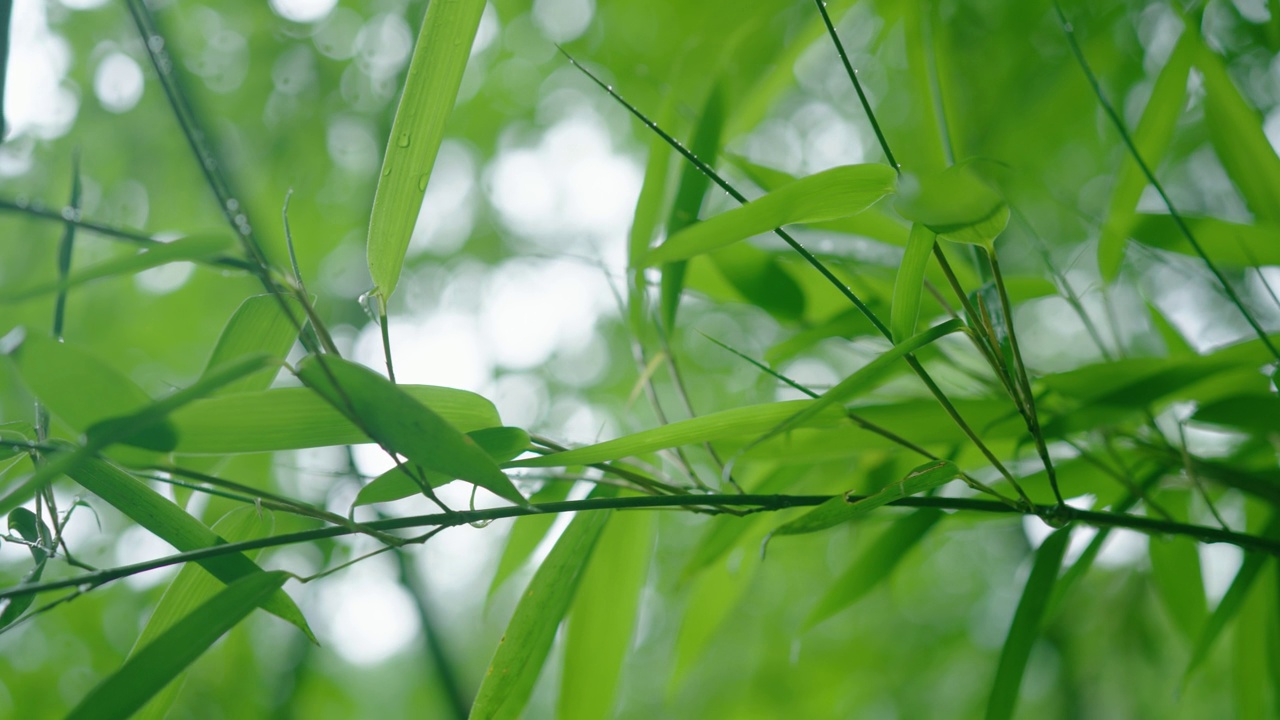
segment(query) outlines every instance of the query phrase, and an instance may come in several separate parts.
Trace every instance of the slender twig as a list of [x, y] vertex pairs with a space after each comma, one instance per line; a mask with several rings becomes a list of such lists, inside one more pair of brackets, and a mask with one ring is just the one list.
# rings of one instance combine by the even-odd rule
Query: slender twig
[[879, 143], [890, 165], [900, 174], [902, 168], [896, 161], [885, 136], [872, 110], [868, 99], [857, 76], [857, 71], [853, 68], [843, 45], [827, 11], [824, 0], [814, 0], [844, 67], [854, 87]]

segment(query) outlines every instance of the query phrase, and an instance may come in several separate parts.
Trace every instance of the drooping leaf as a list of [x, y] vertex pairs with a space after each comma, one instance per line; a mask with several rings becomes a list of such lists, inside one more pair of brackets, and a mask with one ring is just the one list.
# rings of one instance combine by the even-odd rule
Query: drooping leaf
[[[540, 673], [559, 626], [568, 611], [594, 548], [613, 511], [591, 511], [576, 515], [533, 577], [521, 598], [484, 676], [469, 715], [472, 720], [489, 720], [495, 718], [515, 718], [520, 715]], [[612, 494], [613, 488], [602, 486], [596, 490], [596, 496]]]
[[[710, 179], [691, 163], [684, 163], [671, 212], [667, 221], [666, 234], [670, 237], [698, 222], [698, 216]], [[689, 149], [708, 166], [714, 166], [720, 143], [720, 136], [726, 114], [723, 90], [718, 82], [712, 85], [695, 128]], [[660, 291], [660, 317], [668, 333], [674, 331], [676, 314], [683, 288], [687, 259], [663, 264]]]
[[[550, 530], [556, 519], [555, 513], [526, 515], [516, 518], [508, 535], [488, 592], [487, 600], [491, 600], [494, 594], [506, 579], [512, 576], [531, 556]], [[530, 498], [533, 504], [563, 501], [567, 496], [574, 483], [551, 481]]]
[[[421, 489], [417, 482], [400, 467], [396, 467], [377, 477], [360, 490], [353, 504], [357, 506], [398, 500], [420, 494]], [[511, 427], [498, 427], [472, 431], [466, 434], [497, 463], [505, 462], [521, 453], [529, 447], [529, 436], [523, 429]], [[431, 487], [437, 487], [455, 479], [437, 472], [424, 471], [422, 475]]]
[[[1194, 641], [1203, 626], [1208, 614], [1200, 561], [1196, 543], [1187, 537], [1150, 537], [1149, 542], [1149, 554], [1154, 584], [1176, 627], [1188, 641]], [[1158, 505], [1180, 522], [1188, 522], [1188, 509], [1191, 493], [1186, 490], [1164, 489], [1157, 495]]]
[[1007, 720], [1012, 717], [1016, 706], [1024, 673], [1034, 645], [1040, 634], [1045, 609], [1052, 594], [1070, 538], [1070, 528], [1061, 528], [1050, 535], [1036, 552], [1032, 570], [1025, 586], [1002, 649], [985, 715], [987, 720]]
[[198, 607], [128, 659], [121, 668], [105, 679], [85, 696], [66, 718], [70, 720], [112, 720], [128, 718], [212, 645], [215, 641], [245, 618], [254, 609], [280, 590], [289, 574], [282, 572], [263, 572], [241, 578]]
[[[250, 453], [363, 443], [371, 441], [357, 426], [310, 389], [296, 387], [230, 394], [197, 401], [173, 414], [172, 419], [179, 435], [175, 452], [195, 454]], [[468, 391], [433, 386], [399, 385], [400, 390], [462, 431], [501, 426], [501, 421], [493, 404], [484, 398]]]
[[917, 223], [912, 226], [906, 250], [895, 281], [890, 326], [893, 341], [900, 342], [915, 334], [919, 314], [921, 294], [924, 289], [924, 277], [926, 268], [936, 240], [936, 233], [921, 224]]
[[[84, 488], [114, 507], [139, 525], [171, 545], [181, 553], [226, 543], [226, 539], [221, 537], [195, 518], [138, 479], [109, 463], [96, 458], [88, 458], [69, 470], [68, 475]], [[199, 560], [200, 566], [223, 583], [229, 584], [246, 576], [263, 574], [263, 570], [241, 552]], [[314, 636], [300, 610], [288, 595], [280, 591], [265, 600], [264, 609], [296, 626], [314, 641]]]
[[367, 246], [368, 267], [375, 286], [373, 292], [380, 300], [383, 308], [396, 287], [412, 233], [443, 136], [445, 124], [452, 110], [485, 4], [484, 0], [454, 0], [429, 4], [411, 58], [408, 73], [393, 122], [374, 199]]
[[[39, 517], [26, 508], [18, 508], [9, 513], [8, 524], [10, 533], [16, 533], [30, 544], [28, 549], [33, 559], [34, 565], [23, 577], [22, 584], [35, 583], [39, 581], [47, 564], [49, 549], [53, 542], [53, 536], [48, 527]], [[0, 600], [0, 628], [5, 628], [18, 619], [35, 602], [36, 594], [29, 594]]]
[[858, 518], [895, 500], [915, 495], [943, 485], [959, 476], [959, 470], [953, 462], [943, 460], [926, 463], [915, 468], [900, 480], [891, 483], [873, 495], [856, 501], [838, 496], [827, 501], [794, 520], [784, 523], [773, 531], [772, 535], [790, 535], [817, 532]]
[[1009, 218], [1008, 208], [1003, 198], [980, 178], [969, 163], [950, 167], [940, 173], [909, 177], [904, 180], [894, 207], [904, 218], [933, 230], [941, 239], [980, 245], [990, 249], [992, 241], [1004, 228]]
[[154, 244], [135, 254], [107, 261], [79, 270], [63, 280], [38, 284], [30, 287], [0, 292], [0, 303], [14, 303], [56, 292], [69, 290], [95, 280], [124, 275], [130, 275], [174, 262], [190, 262], [209, 258], [228, 249], [234, 242], [228, 234], [200, 235], [182, 238], [170, 242]]
[[[205, 375], [227, 362], [260, 353], [278, 360], [284, 360], [297, 337], [297, 329], [290, 317], [300, 320], [304, 317], [300, 303], [295, 298], [285, 295], [255, 295], [244, 300], [224, 327], [205, 367]], [[226, 385], [215, 394], [221, 395], [232, 393], [267, 390], [274, 377], [274, 371], [268, 370]]]
[[855, 215], [893, 191], [895, 186], [894, 171], [886, 165], [866, 164], [835, 167], [795, 181], [746, 204], [707, 219], [672, 236], [663, 244], [651, 251], [645, 259], [645, 265], [655, 265], [693, 257], [788, 224], [814, 222]]
[[558, 709], [561, 720], [590, 720], [612, 716], [625, 660], [630, 649], [652, 551], [655, 518], [652, 514], [622, 513], [611, 518], [601, 535], [592, 559], [585, 570], [568, 617], [565, 636], [565, 658]]
[[768, 312], [781, 320], [794, 321], [803, 317], [806, 305], [806, 299], [801, 286], [774, 254], [765, 252], [746, 244], [740, 243], [720, 248], [707, 256], [721, 275], [751, 304]]
[[[1192, 38], [1194, 30], [1184, 32], [1155, 82], [1149, 99], [1133, 135], [1133, 141], [1142, 159], [1154, 171], [1167, 149], [1186, 100], [1186, 87], [1195, 45]], [[1123, 258], [1125, 241], [1136, 214], [1136, 207], [1148, 180], [1135, 159], [1126, 151], [1113, 186], [1106, 220], [1101, 229], [1098, 246], [1098, 263], [1104, 279], [1111, 281], [1117, 276]]]
[[[187, 563], [168, 585], [130, 652], [131, 657], [224, 588], [224, 584], [195, 563]], [[268, 535], [273, 524], [271, 513], [252, 506], [243, 506], [229, 512], [212, 525], [211, 531], [231, 543], [254, 539]], [[135, 716], [133, 720], [162, 720], [168, 713], [181, 688], [180, 675], [155, 694]], [[246, 553], [251, 559], [255, 553]]]
[[916, 546], [943, 516], [942, 511], [930, 508], [922, 508], [898, 519], [876, 539], [840, 577], [835, 580], [811, 613], [805, 627], [811, 627], [852, 605], [876, 587], [889, 576], [906, 555]]
[[519, 505], [529, 505], [507, 476], [481, 447], [429, 407], [419, 402], [388, 379], [365, 367], [331, 356], [313, 356], [302, 359], [297, 368], [298, 377], [388, 451], [400, 454], [424, 469], [473, 483]]

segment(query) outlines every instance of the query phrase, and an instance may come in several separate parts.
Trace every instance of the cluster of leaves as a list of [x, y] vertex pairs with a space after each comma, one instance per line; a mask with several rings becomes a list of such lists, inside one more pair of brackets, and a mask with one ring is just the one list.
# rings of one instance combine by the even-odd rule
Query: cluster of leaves
[[[505, 426], [491, 400], [461, 389], [396, 383], [389, 318], [413, 231], [486, 8], [482, 0], [428, 4], [390, 127], [365, 244], [372, 289], [362, 300], [381, 329], [386, 375], [344, 358], [319, 299], [308, 291], [284, 214], [289, 269], [273, 262], [237, 195], [146, 2], [127, 2], [166, 102], [230, 230], [169, 241], [83, 219], [78, 175], [63, 213], [4, 200], [4, 209], [64, 227], [54, 277], [0, 289], [6, 306], [54, 299], [52, 333], [35, 324], [6, 327], [0, 350], [37, 408], [34, 420], [0, 417], [0, 511], [32, 559], [19, 582], [0, 591], [0, 629], [17, 627], [125, 577], [181, 564], [123, 662], [72, 703], [72, 717], [164, 716], [179, 698], [179, 674], [258, 607], [316, 638], [284, 584], [321, 579], [367, 557], [336, 557], [326, 542], [358, 534], [399, 558], [446, 529], [514, 517], [492, 587], [497, 589], [549, 546], [524, 588], [473, 695], [453, 684], [453, 710], [477, 718], [519, 717], [554, 678], [547, 670], [558, 642], [564, 655], [557, 705], [562, 717], [602, 717], [619, 708], [626, 663], [653, 594], [682, 605], [665, 654], [675, 657], [670, 686], [634, 706], [747, 717], [766, 690], [743, 691], [742, 665], [762, 678], [793, 677], [777, 658], [778, 642], [791, 646], [905, 574], [928, 579], [919, 564], [972, 523], [992, 537], [1013, 517], [1056, 528], [1029, 552], [1030, 572], [1006, 615], [990, 673], [952, 694], [991, 719], [1012, 717], [1041, 639], [1061, 649], [1064, 667], [1095, 649], [1063, 635], [1087, 620], [1078, 590], [1115, 532], [1148, 533], [1153, 596], [1131, 599], [1129, 607], [1159, 606], [1184, 647], [1183, 676], [1159, 676], [1115, 713], [1169, 706], [1171, 693], [1207, 663], [1231, 624], [1262, 629], [1235, 633], [1237, 683], [1225, 694], [1203, 689], [1189, 709], [1231, 698], [1246, 717], [1278, 708], [1280, 626], [1273, 556], [1280, 555], [1277, 484], [1274, 307], [1261, 308], [1250, 278], [1279, 306], [1263, 269], [1274, 264], [1280, 164], [1258, 114], [1206, 33], [1206, 8], [1162, 7], [1179, 29], [1133, 128], [1093, 71], [1097, 55], [1117, 64], [1103, 29], [1128, 20], [1052, 8], [929, 9], [928, 2], [875, 7], [875, 16], [898, 33], [907, 84], [874, 107], [826, 3], [806, 5], [794, 44], [779, 54], [777, 70], [744, 93], [730, 75], [709, 80], [689, 123], [670, 105], [650, 116], [570, 56], [568, 61], [649, 133], [648, 162], [629, 237], [623, 329], [638, 362], [631, 399], [646, 393], [658, 425], [568, 448], [532, 429]], [[83, 288], [177, 262], [196, 262], [250, 282], [194, 380], [158, 398], [88, 344], [64, 335], [67, 299]], [[820, 47], [873, 134], [886, 162], [841, 165], [799, 176], [768, 166], [730, 143], [778, 108], [798, 54]], [[1179, 316], [1149, 297], [1120, 307], [1155, 326], [1099, 317], [1057, 262], [1042, 228], [1057, 224], [1088, 235], [1103, 297], [1138, 297], [1145, 277], [1182, 262], [1224, 299], [1208, 315], [1250, 334], [1218, 348], [1195, 348], [1178, 331]], [[364, 443], [379, 445], [396, 467], [358, 487], [345, 515], [236, 476], [237, 462], [261, 454]], [[1045, 89], [1020, 113], [983, 111], [988, 86], [1004, 93], [1028, 80], [1012, 63], [998, 83], [965, 82], [981, 61], [958, 50], [984, 16], [1052, 37], [1066, 90]], [[766, 390], [761, 403], [737, 402], [687, 357], [700, 312], [742, 305], [778, 329], [782, 340], [756, 352], [713, 340]], [[1201, 132], [1250, 221], [1228, 223], [1165, 189], [1161, 159], [1174, 157], [1189, 85], [1203, 91]], [[64, 533], [73, 509], [108, 505], [178, 553], [102, 570], [76, 559]], [[1115, 171], [1100, 223], [1053, 196], [1066, 188], [1045, 175], [1096, 118], [1089, 140]], [[838, 715], [841, 703], [873, 703], [876, 683], [907, 687], [897, 675], [868, 682], [809, 663], [810, 715]], [[812, 388], [781, 371], [795, 360], [851, 347], [872, 356], [825, 388]], [[1210, 612], [1196, 543], [1240, 547], [1245, 557], [1221, 600]], [[255, 552], [294, 545], [326, 546], [326, 567], [310, 576], [263, 568]], [[71, 270], [79, 234], [99, 234], [139, 246], [138, 251]], [[1072, 342], [1092, 342], [1094, 360], [1065, 370], [1037, 368], [1034, 354]], [[818, 232], [899, 249], [888, 267], [817, 242]], [[466, 511], [445, 506], [435, 489], [458, 480], [505, 503]], [[1073, 341], [1026, 320], [1051, 297], [1082, 331]], [[842, 559], [834, 581], [802, 538], [823, 531]], [[768, 568], [783, 567], [817, 593], [813, 602], [790, 586], [763, 591]], [[420, 494], [440, 507], [433, 515], [395, 516], [389, 504]], [[243, 505], [206, 524], [199, 515], [203, 495]], [[751, 614], [754, 598], [795, 615], [773, 627]], [[745, 619], [761, 649], [722, 635]], [[55, 487], [71, 481], [83, 494], [61, 509]], [[1089, 684], [1061, 666], [1066, 697]], [[1090, 122], [1047, 121], [1066, 107]], [[902, 691], [890, 693], [906, 716], [914, 707]], [[908, 96], [913, 113], [893, 112], [897, 95]], [[844, 657], [853, 640], [817, 651]], [[1148, 187], [1160, 208], [1139, 211]], [[724, 208], [713, 183], [741, 206]], [[274, 533], [267, 510], [290, 524]], [[1095, 510], [1067, 503], [1090, 495]], [[772, 708], [798, 703], [799, 689]], [[690, 528], [693, 514], [717, 516]], [[777, 399], [781, 387], [805, 397]]]

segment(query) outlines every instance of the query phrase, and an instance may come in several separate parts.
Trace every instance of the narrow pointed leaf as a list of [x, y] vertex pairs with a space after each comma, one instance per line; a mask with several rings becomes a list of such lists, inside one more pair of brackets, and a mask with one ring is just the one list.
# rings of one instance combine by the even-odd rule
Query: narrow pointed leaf
[[[8, 524], [10, 533], [16, 533], [30, 544], [28, 548], [35, 564], [23, 577], [22, 584], [35, 583], [39, 581], [47, 564], [49, 554], [46, 548], [53, 542], [53, 536], [46, 524], [32, 512], [24, 508], [18, 508], [9, 513]], [[19, 618], [35, 602], [36, 594], [29, 594], [0, 600], [0, 628], [7, 627]]]
[[243, 620], [256, 607], [280, 590], [288, 575], [282, 572], [256, 574], [238, 580], [201, 605], [127, 660], [123, 666], [93, 689], [67, 716], [68, 720], [112, 720], [128, 718], [212, 645], [220, 637]]
[[[181, 553], [226, 543], [225, 539], [138, 479], [109, 463], [100, 459], [90, 458], [80, 463], [69, 471], [69, 476], [87, 490], [114, 507], [139, 525], [171, 545]], [[263, 570], [241, 552], [203, 559], [198, 563], [214, 577], [228, 584], [246, 576], [263, 574]], [[314, 641], [314, 636], [300, 610], [288, 595], [280, 591], [263, 602], [264, 609], [296, 626]]]
[[1022, 594], [1002, 650], [985, 716], [987, 720], [1009, 720], [1013, 715], [1017, 703], [1021, 682], [1035, 642], [1039, 638], [1045, 609], [1052, 594], [1070, 538], [1070, 528], [1061, 528], [1050, 535], [1037, 550], [1033, 567]]
[[[377, 477], [360, 490], [354, 502], [355, 506], [394, 501], [420, 494], [422, 490], [415, 480], [398, 467]], [[505, 462], [525, 451], [529, 446], [529, 436], [523, 429], [511, 427], [499, 427], [473, 431], [466, 434], [496, 462]], [[437, 487], [455, 479], [439, 473], [426, 471], [422, 474], [430, 486]]]
[[298, 363], [297, 374], [299, 378], [390, 452], [398, 453], [424, 469], [473, 483], [517, 504], [528, 504], [505, 474], [483, 449], [437, 413], [408, 394], [388, 379], [365, 367], [331, 356], [309, 356]]
[[367, 258], [376, 296], [380, 298], [383, 307], [396, 287], [410, 239], [443, 136], [446, 121], [451, 114], [485, 4], [484, 0], [453, 0], [429, 3], [413, 52], [405, 85], [396, 112], [375, 195], [368, 236]]
[[895, 500], [915, 495], [943, 485], [959, 476], [959, 469], [950, 461], [941, 460], [931, 462], [917, 467], [900, 480], [893, 482], [873, 495], [853, 502], [845, 497], [832, 498], [798, 518], [783, 524], [773, 531], [772, 535], [789, 535], [809, 533], [827, 529], [858, 518]]
[[[173, 414], [172, 418], [178, 433], [177, 453], [204, 454], [249, 453], [364, 443], [371, 441], [353, 422], [308, 388], [296, 387], [230, 394], [197, 401]], [[419, 403], [424, 405], [463, 432], [502, 425], [493, 403], [469, 391], [433, 386], [399, 385], [400, 390]]]
[[[507, 539], [490, 585], [486, 602], [491, 599], [503, 582], [513, 575], [531, 556], [550, 530], [557, 516], [550, 513], [543, 513], [522, 516], [515, 519]], [[568, 482], [552, 481], [532, 496], [530, 501], [536, 504], [565, 500], [574, 483]]]
[[[225, 585], [197, 564], [187, 563], [168, 585], [130, 652], [131, 657], [220, 591]], [[212, 531], [229, 542], [239, 542], [263, 537], [269, 534], [273, 523], [271, 513], [252, 506], [243, 506], [230, 511], [212, 526]], [[134, 720], [163, 720], [181, 689], [180, 675], [161, 690], [134, 716]]]
[[[1192, 39], [1195, 30], [1186, 30], [1155, 81], [1149, 100], [1132, 137], [1140, 155], [1150, 168], [1157, 168], [1169, 145], [1186, 101], [1186, 87], [1195, 45]], [[1114, 184], [1106, 220], [1101, 230], [1098, 246], [1098, 262], [1104, 279], [1111, 281], [1117, 276], [1123, 258], [1125, 241], [1136, 215], [1136, 207], [1147, 182], [1145, 175], [1131, 154], [1126, 151]]]
[[805, 291], [779, 260], [776, 254], [766, 252], [747, 244], [739, 243], [716, 250], [707, 256], [721, 275], [751, 304], [782, 320], [795, 321], [803, 317], [806, 305]]
[[942, 510], [923, 508], [896, 520], [859, 557], [832, 585], [809, 616], [805, 627], [811, 627], [854, 604], [889, 577], [905, 556], [921, 541], [943, 516]]
[[17, 302], [60, 291], [66, 291], [92, 281], [117, 276], [133, 274], [174, 262], [203, 260], [226, 250], [233, 245], [232, 237], [225, 235], [202, 235], [182, 238], [170, 242], [153, 244], [140, 252], [129, 256], [103, 262], [76, 272], [61, 281], [45, 283], [0, 293], [0, 303]]
[[1004, 227], [1008, 219], [1008, 209], [1002, 197], [982, 180], [969, 164], [951, 166], [940, 173], [910, 177], [902, 183], [901, 193], [895, 202], [895, 208], [904, 218], [928, 227], [944, 239], [988, 246]]
[[[473, 720], [490, 720], [494, 718], [515, 718], [521, 714], [549, 652], [559, 626], [568, 611], [591, 555], [613, 511], [591, 511], [577, 514], [535, 574], [516, 608], [482, 681], [469, 716]], [[602, 488], [596, 491], [596, 497], [612, 492]]]
[[[282, 302], [294, 319], [304, 318], [302, 306], [295, 298], [282, 295], [256, 295], [245, 299], [224, 327], [205, 367], [205, 376], [223, 364], [248, 356], [261, 354], [283, 361], [297, 338], [297, 328], [282, 307]], [[267, 390], [274, 378], [274, 371], [265, 371], [225, 385], [216, 394]]]
[[892, 336], [895, 342], [900, 342], [915, 334], [919, 314], [921, 294], [924, 288], [924, 274], [936, 240], [936, 233], [923, 225], [916, 223], [912, 227], [904, 256], [895, 280], [890, 326]]
[[647, 255], [645, 265], [656, 265], [690, 258], [774, 229], [788, 224], [824, 221], [855, 215], [892, 192], [895, 186], [895, 173], [887, 165], [867, 164], [836, 167], [795, 181], [742, 206], [709, 218], [674, 235]]

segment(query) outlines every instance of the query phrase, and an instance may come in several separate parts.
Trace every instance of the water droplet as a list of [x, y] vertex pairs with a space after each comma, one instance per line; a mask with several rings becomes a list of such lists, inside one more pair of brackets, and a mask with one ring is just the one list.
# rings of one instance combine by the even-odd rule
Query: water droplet
[[389, 165], [385, 165], [382, 172], [382, 176], [385, 177], [389, 176], [391, 173], [391, 169]]
[[1073, 26], [1070, 22], [1066, 22], [1063, 26], [1065, 32], [1070, 33], [1074, 30]]
[[429, 178], [428, 174], [423, 174], [419, 177], [418, 184], [418, 189], [421, 191], [425, 191], [427, 187]]
[[76, 222], [80, 220], [80, 215], [79, 211], [72, 207], [63, 207], [61, 211], [61, 215], [64, 220], [71, 222]]
[[613, 89], [612, 85], [606, 85], [606, 89], [611, 92], [613, 91]]
[[397, 139], [397, 145], [402, 148], [407, 147], [410, 145], [411, 138], [410, 134], [406, 132], [407, 133], [401, 133]]
[[239, 208], [239, 204], [237, 200], [233, 198], [226, 200], [226, 205], [227, 211], [233, 213], [237, 212]]
[[147, 45], [152, 52], [158, 53], [162, 51], [165, 43], [164, 38], [158, 35], [153, 35], [148, 38]]
[[247, 223], [247, 219], [246, 215], [242, 214], [235, 215], [234, 222], [238, 225], [243, 225]]
[[15, 204], [18, 208], [23, 209], [27, 209], [29, 202], [25, 195], [18, 195], [15, 199]]

